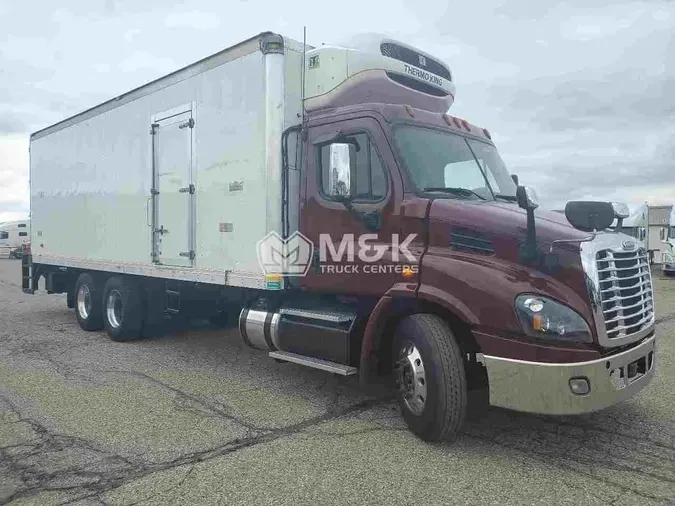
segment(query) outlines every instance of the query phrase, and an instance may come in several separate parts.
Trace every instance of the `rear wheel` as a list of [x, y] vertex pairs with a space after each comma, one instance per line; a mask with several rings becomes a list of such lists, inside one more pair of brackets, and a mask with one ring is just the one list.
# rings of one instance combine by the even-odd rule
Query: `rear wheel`
[[101, 310], [101, 299], [100, 286], [91, 274], [87, 273], [81, 273], [77, 279], [74, 290], [74, 305], [77, 319], [81, 328], [86, 331], [94, 331], [103, 329], [103, 320]]
[[455, 438], [465, 419], [467, 407], [467, 384], [462, 353], [447, 322], [438, 316], [430, 314], [415, 314], [403, 319], [397, 327], [394, 338], [394, 370], [397, 388], [397, 397], [407, 424], [416, 435], [426, 441], [450, 440]]
[[113, 276], [105, 283], [102, 308], [104, 324], [110, 338], [115, 341], [128, 341], [140, 338], [143, 325], [144, 306], [139, 283], [131, 277]]

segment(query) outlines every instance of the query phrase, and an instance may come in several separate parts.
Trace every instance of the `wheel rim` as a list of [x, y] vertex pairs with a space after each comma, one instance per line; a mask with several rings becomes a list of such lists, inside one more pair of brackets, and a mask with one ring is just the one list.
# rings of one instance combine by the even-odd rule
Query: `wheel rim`
[[108, 293], [106, 304], [106, 313], [109, 324], [114, 328], [118, 328], [121, 326], [122, 318], [122, 300], [121, 295], [118, 290], [113, 290]]
[[427, 394], [426, 378], [424, 364], [419, 350], [411, 343], [408, 343], [400, 349], [397, 361], [395, 365], [397, 387], [406, 405], [410, 411], [416, 415], [421, 414], [425, 406]]
[[91, 293], [89, 287], [84, 284], [79, 287], [77, 295], [77, 304], [78, 312], [83, 319], [87, 319], [89, 317], [91, 310]]

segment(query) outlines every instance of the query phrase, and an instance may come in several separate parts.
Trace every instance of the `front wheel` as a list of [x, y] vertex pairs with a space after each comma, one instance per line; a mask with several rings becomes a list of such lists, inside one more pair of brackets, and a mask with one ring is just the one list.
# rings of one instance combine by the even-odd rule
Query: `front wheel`
[[462, 354], [450, 327], [445, 320], [435, 315], [422, 313], [406, 317], [399, 323], [394, 336], [394, 370], [397, 388], [397, 397], [407, 424], [416, 435], [426, 441], [451, 440], [455, 438], [465, 419], [467, 407], [467, 382]]

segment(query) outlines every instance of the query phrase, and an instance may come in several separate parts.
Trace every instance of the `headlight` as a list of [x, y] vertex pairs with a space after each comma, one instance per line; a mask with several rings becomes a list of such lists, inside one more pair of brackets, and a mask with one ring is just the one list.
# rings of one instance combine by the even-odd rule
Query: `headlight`
[[525, 334], [532, 337], [577, 342], [592, 342], [591, 332], [586, 322], [577, 312], [566, 306], [550, 299], [541, 296], [524, 294], [517, 297], [515, 303], [516, 311]]

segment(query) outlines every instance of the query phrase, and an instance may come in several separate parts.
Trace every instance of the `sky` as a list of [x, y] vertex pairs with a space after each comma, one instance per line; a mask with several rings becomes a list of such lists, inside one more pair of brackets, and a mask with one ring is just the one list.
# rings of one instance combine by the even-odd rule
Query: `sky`
[[70, 0], [60, 2], [0, 0], [0, 221], [24, 217], [29, 213], [28, 140], [30, 133], [157, 78], [267, 29], [300, 40], [305, 26], [309, 45], [341, 43], [363, 32], [385, 34], [433, 54], [450, 65], [458, 92], [450, 112], [489, 130], [511, 172], [537, 191], [543, 208], [563, 208], [567, 201], [583, 199], [624, 201], [634, 208], [645, 202], [656, 205], [675, 203], [675, 0], [539, 0], [486, 0], [479, 2], [427, 2], [396, 0], [370, 2], [343, 0], [324, 9], [304, 1], [248, 1]]

